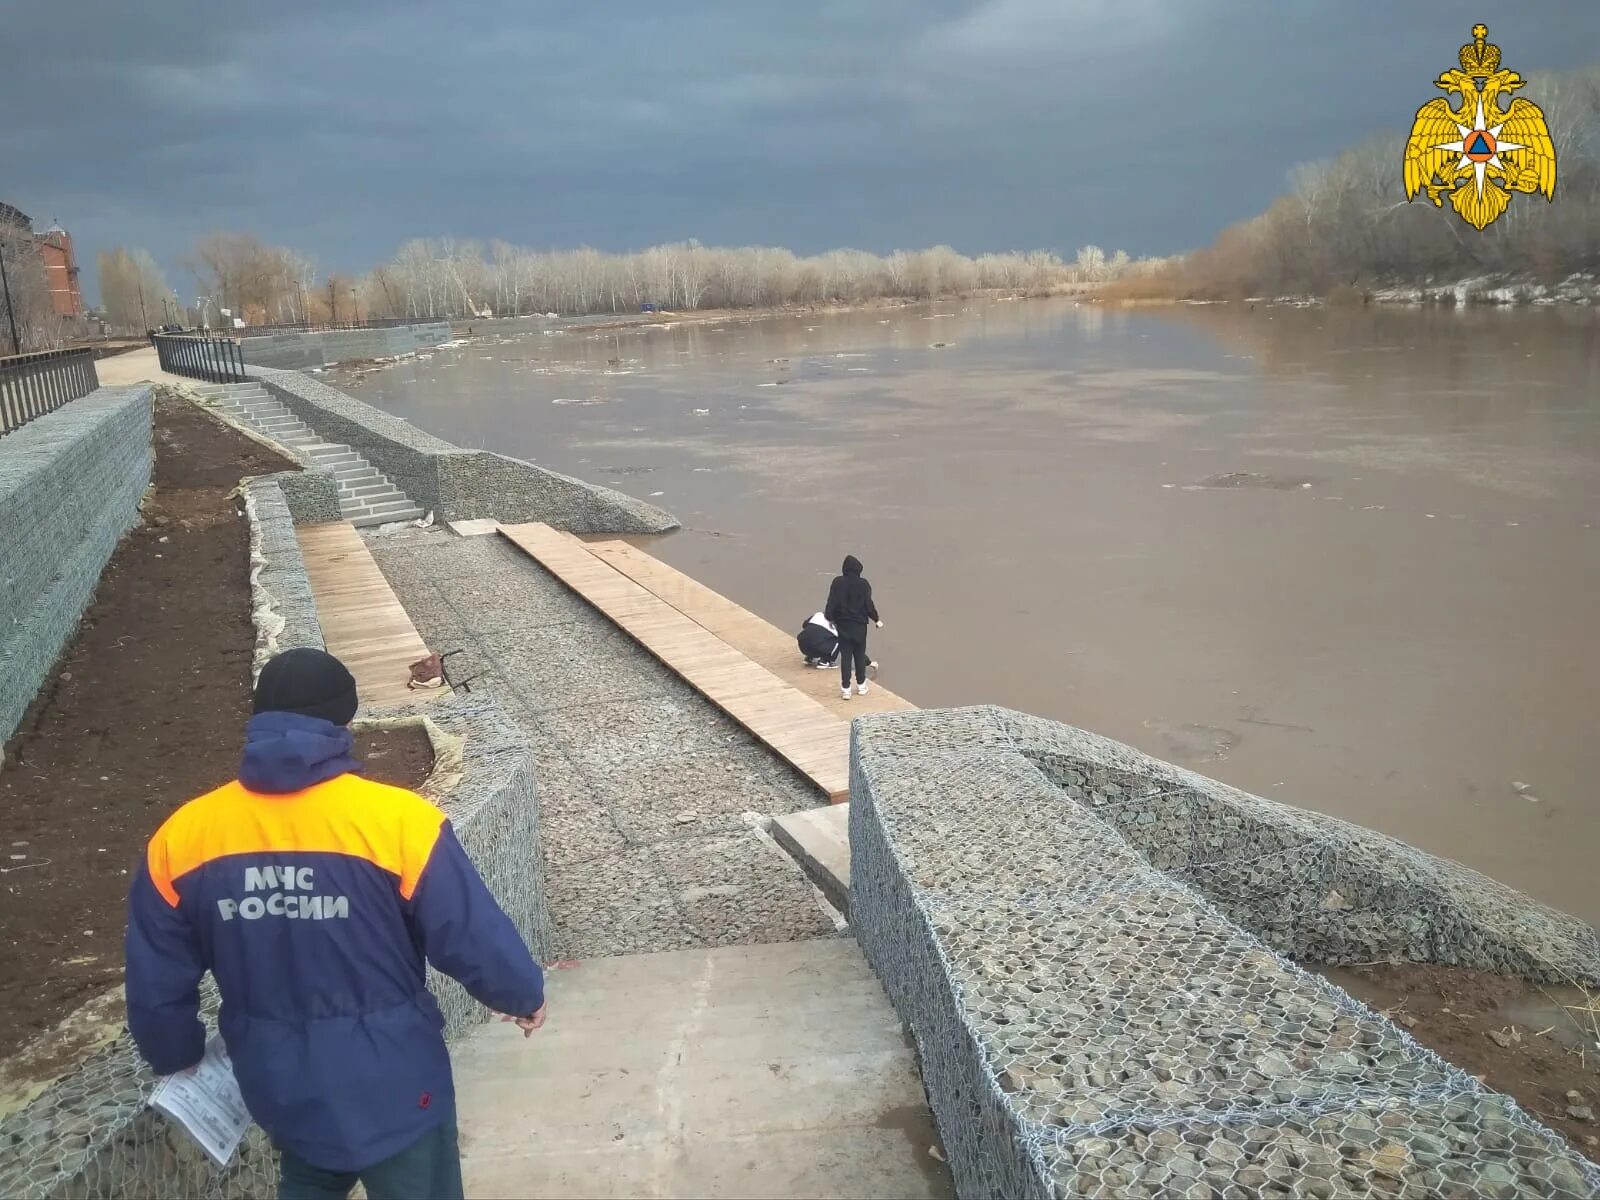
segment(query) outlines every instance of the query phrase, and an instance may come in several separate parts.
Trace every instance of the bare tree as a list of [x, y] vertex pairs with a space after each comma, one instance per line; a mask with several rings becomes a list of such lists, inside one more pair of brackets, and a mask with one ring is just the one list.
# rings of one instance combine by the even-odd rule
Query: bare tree
[[142, 248], [117, 247], [98, 254], [98, 268], [102, 306], [109, 324], [121, 330], [142, 332], [179, 319], [182, 309], [176, 294], [168, 285], [163, 274], [150, 254]]
[[[64, 343], [65, 324], [54, 310], [43, 263], [31, 230], [0, 221], [0, 254], [3, 258], [6, 288], [0, 291], [0, 343], [6, 353], [26, 353], [58, 348]], [[16, 345], [12, 345], [13, 329]]]
[[1600, 271], [1600, 65], [1566, 73], [1532, 76], [1526, 91], [1544, 108], [1557, 154], [1558, 178], [1553, 203], [1536, 196], [1518, 197], [1501, 218], [1480, 234], [1465, 228], [1450, 207], [1437, 208], [1423, 200], [1407, 204], [1402, 190], [1400, 168], [1404, 134], [1394, 133], [1373, 138], [1328, 161], [1297, 166], [1289, 174], [1289, 191], [1261, 214], [1225, 230], [1210, 246], [1154, 272], [1128, 271], [1129, 287], [1146, 293], [1185, 296], [1233, 296], [1323, 293], [1389, 284], [1436, 285], [1493, 276], [1511, 283], [1534, 279], [1552, 283], [1578, 273]]

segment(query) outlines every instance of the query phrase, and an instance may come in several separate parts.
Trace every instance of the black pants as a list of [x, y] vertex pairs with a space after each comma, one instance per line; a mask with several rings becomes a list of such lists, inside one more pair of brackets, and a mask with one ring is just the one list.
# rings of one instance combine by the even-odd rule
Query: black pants
[[451, 1119], [431, 1130], [410, 1146], [390, 1158], [359, 1171], [332, 1171], [314, 1166], [290, 1152], [281, 1151], [279, 1200], [343, 1200], [360, 1180], [370, 1200], [460, 1200], [463, 1194], [455, 1120]]
[[849, 688], [853, 664], [856, 683], [866, 682], [868, 659], [866, 647], [867, 639], [867, 625], [854, 626], [840, 623], [838, 627], [841, 676], [841, 687]]

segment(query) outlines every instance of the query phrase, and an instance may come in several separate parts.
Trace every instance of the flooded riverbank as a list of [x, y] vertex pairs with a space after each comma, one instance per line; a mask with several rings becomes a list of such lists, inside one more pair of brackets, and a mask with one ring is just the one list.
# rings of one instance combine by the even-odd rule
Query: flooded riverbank
[[984, 303], [600, 331], [576, 328], [441, 352], [351, 381], [351, 392], [463, 446], [484, 446], [625, 489], [674, 511], [688, 527], [651, 550], [779, 624], [799, 628], [847, 550], [865, 560], [887, 623], [871, 647], [893, 688], [924, 706], [997, 702], [1096, 730], [1254, 792], [1359, 821], [1467, 863], [1591, 920], [1600, 919], [1600, 891], [1590, 859], [1600, 839], [1599, 639], [1595, 633], [1600, 564], [1600, 321], [1591, 309], [1377, 311], [1228, 306], [1119, 311], [1065, 301]]

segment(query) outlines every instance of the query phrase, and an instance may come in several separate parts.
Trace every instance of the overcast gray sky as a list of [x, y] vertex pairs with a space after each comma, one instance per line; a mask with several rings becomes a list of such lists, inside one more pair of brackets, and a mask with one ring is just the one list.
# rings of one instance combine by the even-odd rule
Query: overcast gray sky
[[1292, 163], [1328, 156], [1378, 130], [1403, 128], [1480, 18], [1514, 70], [1569, 68], [1600, 59], [1600, 0], [1531, 0], [1476, 8], [1451, 0], [690, 0], [651, 4], [454, 0], [275, 0], [271, 3], [174, 0], [0, 0], [0, 199], [72, 230], [91, 279], [95, 251], [119, 243], [150, 248], [180, 291], [193, 287], [176, 260], [199, 233], [241, 229], [312, 253], [323, 270], [364, 270], [411, 236], [448, 234], [534, 245], [630, 249], [673, 239], [887, 250], [947, 242], [964, 251], [1099, 244], [1140, 254], [1165, 254], [1202, 244], [1279, 193]]

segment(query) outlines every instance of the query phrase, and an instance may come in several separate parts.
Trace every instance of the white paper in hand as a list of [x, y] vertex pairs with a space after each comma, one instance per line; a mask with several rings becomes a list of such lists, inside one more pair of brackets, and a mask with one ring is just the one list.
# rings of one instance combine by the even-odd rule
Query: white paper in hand
[[227, 1166], [252, 1121], [243, 1101], [225, 1048], [220, 1037], [213, 1036], [208, 1043], [203, 1059], [192, 1072], [164, 1077], [151, 1095], [150, 1104], [179, 1122], [218, 1166]]

